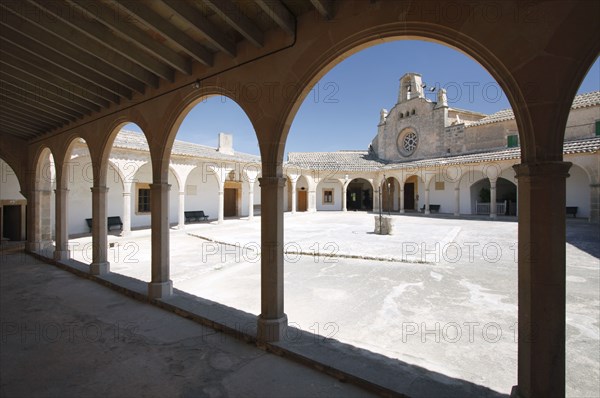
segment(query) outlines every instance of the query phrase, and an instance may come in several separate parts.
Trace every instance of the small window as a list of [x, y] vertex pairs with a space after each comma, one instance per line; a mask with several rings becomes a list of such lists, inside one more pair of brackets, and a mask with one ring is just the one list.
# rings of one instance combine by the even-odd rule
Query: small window
[[402, 114], [401, 112], [399, 116], [401, 120], [403, 118], [404, 118], [403, 112]]
[[137, 213], [150, 213], [150, 189], [148, 184], [139, 184], [137, 191]]
[[514, 134], [516, 135], [508, 135], [507, 138], [507, 146], [508, 148], [517, 147], [519, 146], [518, 135]]
[[595, 134], [596, 136], [600, 136], [600, 120], [599, 120], [595, 122]]
[[435, 185], [435, 190], [445, 190], [445, 182], [443, 181], [437, 182], [436, 180]]
[[409, 111], [407, 111], [405, 115], [407, 117], [409, 117]]
[[323, 203], [326, 204], [333, 204], [333, 190], [329, 189], [324, 189], [323, 192]]
[[412, 110], [412, 115], [415, 115], [415, 109]]

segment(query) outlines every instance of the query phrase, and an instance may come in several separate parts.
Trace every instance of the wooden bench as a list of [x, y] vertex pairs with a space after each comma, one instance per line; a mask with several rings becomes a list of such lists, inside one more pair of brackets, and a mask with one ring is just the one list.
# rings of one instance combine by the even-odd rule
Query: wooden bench
[[[435, 204], [430, 204], [429, 207], [430, 212], [432, 212], [439, 213], [439, 212], [441, 205]], [[425, 206], [424, 204], [420, 211], [424, 213], [425, 211]]]
[[[123, 228], [123, 224], [121, 219], [120, 216], [110, 216], [108, 217], [107, 218], [107, 228], [110, 232], [111, 227], [115, 226], [119, 226], [121, 232]], [[92, 218], [89, 218], [85, 219], [86, 222], [90, 232], [92, 232]]]
[[577, 210], [578, 212], [578, 207], [576, 206], [566, 206], [566, 215], [573, 215], [573, 218], [576, 218]]
[[204, 221], [208, 220], [209, 215], [205, 215], [204, 211], [200, 210], [201, 211], [185, 211], [184, 214], [185, 220], [186, 222], [191, 221]]

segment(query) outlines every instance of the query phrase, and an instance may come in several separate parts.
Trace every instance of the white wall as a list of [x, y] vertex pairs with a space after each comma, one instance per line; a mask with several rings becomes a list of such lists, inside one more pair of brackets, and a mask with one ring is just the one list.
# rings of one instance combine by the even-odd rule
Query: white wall
[[[453, 213], [455, 209], [455, 192], [454, 194], [455, 183], [444, 180], [441, 174], [437, 174], [439, 175], [434, 176], [430, 182], [429, 188], [429, 192], [430, 204], [435, 204], [440, 205], [440, 213]], [[444, 182], [444, 190], [436, 190], [436, 182]], [[422, 204], [425, 204], [425, 198], [423, 197]]]
[[151, 223], [151, 218], [150, 213], [141, 213], [137, 214], [137, 184], [143, 183], [152, 184], [152, 172], [150, 163], [147, 163], [140, 167], [131, 180], [133, 181], [131, 191], [131, 228], [148, 227]]
[[[317, 185], [316, 192], [316, 205], [317, 211], [342, 211], [342, 185], [338, 181], [332, 180], [324, 180]], [[333, 190], [333, 204], [323, 204], [323, 191], [328, 189]]]
[[25, 199], [23, 195], [21, 195], [20, 190], [20, 185], [18, 180], [12, 168], [4, 161], [0, 158], [0, 200], [21, 200]]
[[85, 220], [87, 218], [92, 218], [92, 195], [91, 188], [93, 185], [93, 173], [90, 156], [79, 156], [70, 160], [68, 167], [68, 183], [67, 222], [69, 234], [75, 234], [88, 233], [89, 229]]
[[[218, 191], [219, 187], [217, 179], [213, 174], [207, 173], [203, 173], [202, 167], [196, 167], [188, 176], [186, 184], [185, 209], [187, 211], [194, 211], [203, 210], [209, 217], [209, 219], [218, 219], [218, 202], [219, 198]], [[196, 193], [192, 195], [188, 188], [190, 186], [195, 186]]]
[[[123, 221], [123, 183], [120, 177], [114, 168], [109, 164], [106, 180], [106, 186], [108, 187], [107, 200], [107, 217], [114, 216], [120, 216]], [[117, 227], [113, 227], [113, 231], [117, 229]]]
[[580, 167], [573, 164], [569, 171], [569, 176], [566, 181], [566, 206], [577, 206], [578, 208], [577, 217], [586, 218], [590, 216], [590, 186], [589, 188], [590, 181], [585, 171]]

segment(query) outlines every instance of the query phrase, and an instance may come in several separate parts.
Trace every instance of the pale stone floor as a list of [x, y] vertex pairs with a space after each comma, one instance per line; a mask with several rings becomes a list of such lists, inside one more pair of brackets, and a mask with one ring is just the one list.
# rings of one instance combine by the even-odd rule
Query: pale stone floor
[[[293, 326], [438, 372], [507, 393], [516, 382], [517, 360], [516, 326], [517, 316], [517, 265], [516, 258], [517, 222], [393, 215], [396, 228], [394, 236], [373, 235], [374, 215], [361, 212], [320, 212], [312, 214], [302, 213], [285, 215], [285, 310]], [[258, 253], [260, 238], [260, 217], [251, 221], [240, 219], [227, 220], [221, 225], [210, 223], [187, 225], [185, 230], [171, 230], [171, 273], [175, 288], [255, 314], [260, 312], [260, 263]], [[569, 220], [567, 226], [567, 395], [571, 397], [600, 397], [600, 340], [599, 329], [600, 307], [600, 240], [598, 226], [581, 220]], [[110, 236], [108, 241], [114, 244], [109, 253], [112, 271], [147, 281], [150, 277], [150, 247], [149, 230], [139, 230], [126, 237]], [[89, 236], [70, 240], [74, 258], [89, 263]]]

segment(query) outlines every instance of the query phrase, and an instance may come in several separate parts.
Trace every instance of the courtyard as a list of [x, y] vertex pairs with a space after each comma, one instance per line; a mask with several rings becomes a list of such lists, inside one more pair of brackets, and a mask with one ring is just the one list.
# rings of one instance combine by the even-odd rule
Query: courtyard
[[[395, 230], [393, 235], [374, 235], [374, 214], [363, 212], [319, 212], [285, 214], [285, 309], [290, 325], [314, 335], [318, 339], [333, 339], [456, 378], [466, 380], [506, 394], [517, 381], [517, 223], [513, 220], [460, 219], [441, 216], [393, 215]], [[227, 219], [223, 224], [209, 223], [189, 224], [182, 230], [172, 229], [170, 242], [171, 276], [175, 288], [256, 315], [260, 314], [260, 216], [253, 219]], [[599, 319], [600, 315], [599, 271], [600, 243], [597, 225], [581, 220], [567, 220], [567, 395], [573, 397], [599, 397], [600, 357]], [[109, 235], [111, 271], [145, 281], [150, 281], [150, 229], [141, 229], [125, 237]], [[91, 262], [91, 237], [84, 236], [69, 241], [72, 258], [87, 263]]]

